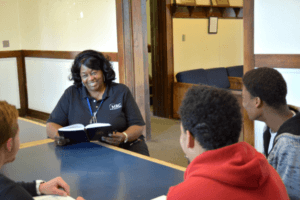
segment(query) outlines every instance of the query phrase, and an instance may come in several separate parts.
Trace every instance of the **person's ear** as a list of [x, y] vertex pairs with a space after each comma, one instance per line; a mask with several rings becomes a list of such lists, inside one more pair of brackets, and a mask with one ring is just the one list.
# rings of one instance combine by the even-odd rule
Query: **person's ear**
[[261, 108], [263, 106], [263, 102], [259, 97], [255, 97], [255, 104], [256, 108]]
[[190, 148], [194, 148], [195, 143], [195, 139], [192, 134], [191, 134], [189, 130], [186, 131], [187, 137], [187, 147]]
[[10, 152], [12, 149], [13, 142], [13, 138], [9, 138], [6, 143], [7, 150]]

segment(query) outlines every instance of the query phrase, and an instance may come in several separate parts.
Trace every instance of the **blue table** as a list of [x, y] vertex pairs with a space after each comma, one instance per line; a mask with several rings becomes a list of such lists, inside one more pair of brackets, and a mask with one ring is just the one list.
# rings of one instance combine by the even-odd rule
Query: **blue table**
[[20, 129], [20, 141], [21, 143], [25, 143], [39, 140], [46, 139], [47, 139], [47, 135], [45, 125], [40, 124], [36, 122], [32, 122], [23, 118], [19, 118], [18, 121]]
[[151, 158], [133, 153], [128, 154], [126, 150], [114, 150], [119, 148], [107, 146], [103, 146], [99, 143], [83, 143], [59, 147], [52, 142], [19, 150], [15, 162], [5, 165], [0, 172], [15, 181], [30, 181], [38, 179], [49, 180], [55, 177], [60, 176], [70, 185], [72, 197], [82, 196], [88, 200], [101, 199], [106, 200], [118, 199], [127, 200], [150, 199], [167, 194], [169, 187], [177, 184], [183, 181], [183, 171], [151, 161]]

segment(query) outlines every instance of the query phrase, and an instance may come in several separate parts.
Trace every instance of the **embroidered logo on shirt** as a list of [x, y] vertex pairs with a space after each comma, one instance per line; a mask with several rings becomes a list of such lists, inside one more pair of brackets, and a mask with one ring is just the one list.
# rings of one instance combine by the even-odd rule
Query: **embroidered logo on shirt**
[[117, 104], [113, 104], [113, 103], [109, 105], [110, 110], [114, 110], [122, 108], [122, 107], [121, 103]]

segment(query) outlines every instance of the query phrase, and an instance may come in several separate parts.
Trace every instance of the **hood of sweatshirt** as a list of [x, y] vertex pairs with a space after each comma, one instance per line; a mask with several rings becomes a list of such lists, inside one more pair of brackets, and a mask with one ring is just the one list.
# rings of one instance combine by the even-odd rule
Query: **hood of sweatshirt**
[[185, 180], [194, 177], [202, 177], [239, 187], [256, 188], [260, 187], [267, 180], [270, 175], [269, 169], [270, 165], [264, 155], [256, 151], [252, 146], [245, 142], [240, 142], [235, 144], [218, 149], [214, 150], [210, 150], [203, 153], [195, 158], [188, 166], [184, 176]]

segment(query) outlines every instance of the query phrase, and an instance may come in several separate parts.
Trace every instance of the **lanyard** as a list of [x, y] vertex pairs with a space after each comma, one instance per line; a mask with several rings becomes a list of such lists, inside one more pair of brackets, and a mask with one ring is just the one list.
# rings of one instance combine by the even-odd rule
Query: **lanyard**
[[99, 106], [95, 112], [93, 114], [89, 100], [89, 98], [85, 98], [87, 99], [87, 103], [92, 117], [92, 121], [93, 119], [92, 123], [96, 123], [97, 122], [96, 117], [96, 115], [100, 108], [103, 102], [103, 98], [101, 101]]

